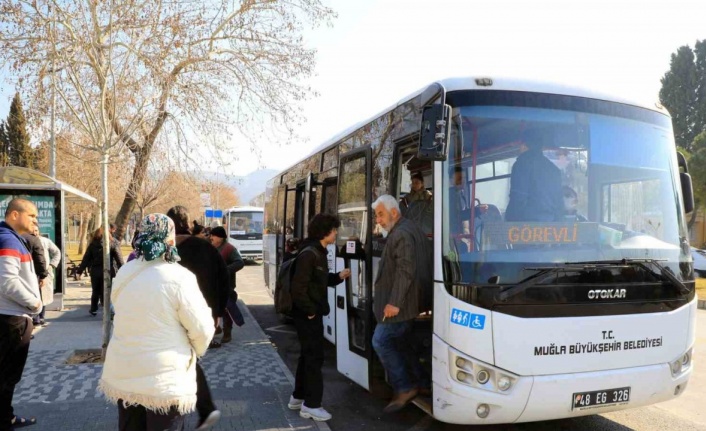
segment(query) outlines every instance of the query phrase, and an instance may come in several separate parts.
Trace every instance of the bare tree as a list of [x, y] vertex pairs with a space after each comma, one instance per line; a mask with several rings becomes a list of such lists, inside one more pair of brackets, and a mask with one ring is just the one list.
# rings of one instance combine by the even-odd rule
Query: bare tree
[[[134, 207], [158, 136], [166, 129], [182, 144], [186, 141], [184, 130], [231, 135], [233, 126], [248, 136], [274, 129], [291, 134], [301, 118], [297, 104], [314, 92], [301, 82], [313, 72], [315, 51], [304, 47], [302, 32], [305, 26], [329, 22], [335, 14], [318, 0], [247, 0], [239, 2], [224, 0], [189, 0], [177, 1], [131, 0], [116, 2], [41, 0], [5, 0], [0, 7], [0, 53], [23, 79], [23, 87], [43, 89], [44, 77], [49, 71], [63, 71], [56, 85], [72, 87], [58, 92], [67, 109], [72, 112], [76, 102], [89, 101], [103, 110], [96, 118], [109, 124], [118, 141], [127, 146], [134, 156], [133, 176], [116, 220], [120, 233]], [[190, 149], [183, 145], [177, 151], [188, 157]], [[38, 93], [34, 99], [46, 101], [47, 95]], [[69, 66], [78, 73], [67, 72]]]
[[174, 170], [170, 160], [164, 152], [158, 152], [151, 159], [141, 187], [135, 199], [136, 206], [139, 208], [139, 219], [141, 221], [148, 209], [159, 205], [166, 195], [166, 191], [174, 184], [168, 180]]
[[[165, 131], [183, 145], [187, 131], [230, 134], [233, 126], [246, 135], [263, 133], [263, 124], [291, 134], [301, 117], [296, 104], [312, 94], [312, 90], [301, 81], [313, 73], [315, 51], [304, 47], [302, 33], [305, 24], [328, 23], [335, 14], [318, 0], [244, 0], [240, 2], [225, 0], [184, 0], [178, 1], [132, 0], [99, 2], [95, 0], [4, 0], [0, 5], [0, 58], [20, 79], [22, 89], [31, 94], [30, 101], [38, 105], [36, 112], [46, 112], [50, 91], [45, 91], [47, 76], [55, 86], [58, 118], [85, 134], [102, 167], [102, 195], [103, 223], [107, 225], [108, 165], [123, 144], [134, 156], [133, 173], [116, 220], [119, 235], [123, 234], [129, 217], [133, 212], [157, 138]], [[107, 343], [111, 323], [104, 318], [104, 347]], [[174, 150], [188, 157], [190, 149], [182, 145]], [[108, 235], [104, 235], [104, 250], [108, 250]], [[104, 268], [109, 269], [107, 253]], [[106, 276], [106, 290], [111, 278]]]
[[155, 209], [161, 212], [165, 213], [171, 208], [176, 205], [182, 205], [189, 209], [191, 214], [195, 216], [202, 211], [200, 197], [201, 184], [191, 175], [181, 172], [173, 171], [164, 180], [169, 186], [165, 189], [163, 197], [159, 202]]

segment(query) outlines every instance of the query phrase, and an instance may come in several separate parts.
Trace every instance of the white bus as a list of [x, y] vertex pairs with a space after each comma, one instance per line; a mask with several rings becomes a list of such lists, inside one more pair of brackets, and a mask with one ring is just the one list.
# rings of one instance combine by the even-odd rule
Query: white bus
[[259, 207], [242, 206], [238, 207], [233, 207], [223, 211], [223, 225], [228, 233], [229, 237], [228, 241], [237, 248], [243, 259], [253, 261], [257, 259], [262, 259], [263, 255], [262, 237], [263, 233], [263, 208]]
[[[329, 248], [330, 272], [350, 267], [353, 276], [328, 292], [332, 313], [324, 319], [324, 336], [336, 345], [338, 371], [370, 391], [373, 379], [385, 378], [370, 343], [376, 319], [372, 316], [373, 283], [385, 240], [374, 222], [370, 204], [383, 193], [402, 198], [410, 189], [410, 176], [421, 173], [433, 199], [407, 208], [404, 213], [422, 226], [433, 246], [434, 281], [424, 293], [434, 301], [415, 321], [414, 345], [432, 381], [432, 397], [417, 397], [414, 402], [438, 420], [458, 424], [488, 424], [537, 421], [604, 413], [670, 400], [685, 391], [691, 372], [697, 302], [684, 213], [693, 210], [693, 192], [684, 158], [675, 149], [670, 116], [663, 108], [569, 86], [521, 80], [486, 78], [462, 78], [439, 81], [335, 137], [267, 184], [265, 210], [265, 279], [272, 290], [286, 236], [305, 237], [307, 220], [316, 212], [336, 213], [342, 220], [336, 245]], [[522, 169], [512, 167], [531, 142], [539, 142], [544, 169], [557, 175], [547, 189], [560, 190], [568, 202], [564, 213], [548, 218], [526, 211], [509, 212], [510, 196], [533, 179], [521, 179]], [[525, 210], [549, 199], [545, 192], [529, 195]], [[466, 209], [456, 209], [460, 189], [469, 203]]]

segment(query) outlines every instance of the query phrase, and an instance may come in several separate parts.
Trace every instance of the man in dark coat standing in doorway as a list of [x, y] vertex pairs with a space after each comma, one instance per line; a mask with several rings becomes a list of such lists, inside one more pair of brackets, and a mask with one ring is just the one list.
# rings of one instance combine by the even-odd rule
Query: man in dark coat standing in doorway
[[423, 291], [432, 287], [431, 261], [429, 251], [429, 242], [420, 227], [412, 221], [401, 216], [398, 200], [389, 195], [382, 195], [371, 205], [375, 213], [376, 221], [387, 235], [387, 240], [382, 253], [374, 286], [373, 310], [377, 323], [373, 336], [372, 344], [381, 362], [388, 374], [388, 379], [395, 392], [393, 399], [383, 410], [387, 413], [396, 412], [417, 396], [420, 390], [427, 391], [428, 385], [418, 357], [414, 353], [408, 340], [411, 334], [413, 322], [422, 309]]

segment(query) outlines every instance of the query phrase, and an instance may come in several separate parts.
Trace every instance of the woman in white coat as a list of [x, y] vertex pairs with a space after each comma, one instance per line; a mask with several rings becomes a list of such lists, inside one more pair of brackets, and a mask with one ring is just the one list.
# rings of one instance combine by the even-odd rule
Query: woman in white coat
[[211, 311], [199, 289], [195, 276], [185, 268], [175, 263], [179, 258], [174, 242], [175, 238], [173, 221], [163, 214], [150, 214], [143, 219], [135, 242], [137, 258], [122, 267], [113, 282], [111, 298], [115, 308], [114, 331], [108, 347], [99, 389], [108, 399], [119, 406], [119, 431], [183, 430], [184, 416], [195, 409], [196, 397], [196, 359], [205, 353], [214, 333]]

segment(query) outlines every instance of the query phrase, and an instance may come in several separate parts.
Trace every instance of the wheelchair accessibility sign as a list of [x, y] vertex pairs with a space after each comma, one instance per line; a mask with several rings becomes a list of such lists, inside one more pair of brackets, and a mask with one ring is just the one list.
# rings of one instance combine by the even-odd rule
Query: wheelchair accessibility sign
[[484, 330], [485, 318], [486, 316], [478, 314], [474, 314], [466, 311], [460, 310], [454, 308], [452, 311], [450, 321], [455, 324], [462, 326], [469, 327], [473, 329]]

